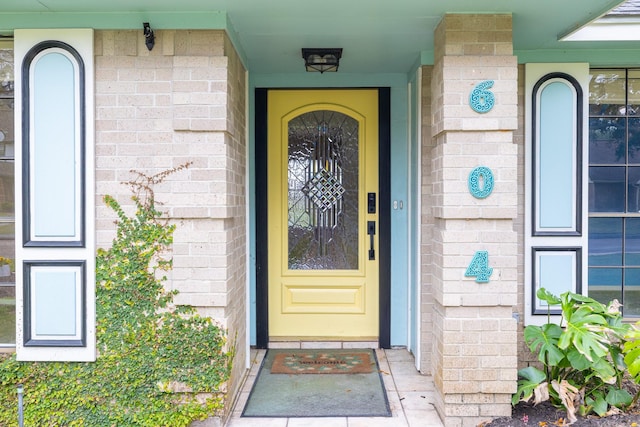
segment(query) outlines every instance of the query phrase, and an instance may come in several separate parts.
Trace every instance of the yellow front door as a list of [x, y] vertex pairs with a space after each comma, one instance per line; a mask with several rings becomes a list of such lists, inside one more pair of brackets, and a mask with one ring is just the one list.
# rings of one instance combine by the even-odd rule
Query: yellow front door
[[378, 90], [272, 90], [268, 96], [268, 146], [267, 150], [268, 184], [268, 225], [269, 335], [271, 340], [294, 338], [319, 339], [377, 339], [379, 330], [378, 307], [379, 302], [378, 231]]

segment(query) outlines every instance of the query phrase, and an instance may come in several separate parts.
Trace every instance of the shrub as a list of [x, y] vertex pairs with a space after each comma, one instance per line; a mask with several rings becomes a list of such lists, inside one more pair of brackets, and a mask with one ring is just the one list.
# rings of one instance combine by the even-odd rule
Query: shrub
[[549, 322], [541, 326], [529, 325], [524, 329], [524, 338], [531, 351], [537, 354], [543, 370], [530, 366], [519, 371], [518, 392], [513, 396], [512, 403], [533, 400], [536, 404], [549, 399], [557, 406], [562, 406], [566, 409], [569, 422], [575, 422], [577, 413], [584, 415], [594, 412], [603, 417], [611, 407], [624, 409], [632, 403], [633, 398], [623, 387], [622, 382], [626, 368], [623, 355], [625, 337], [631, 326], [623, 323], [618, 302], [614, 300], [609, 305], [605, 305], [591, 298], [569, 292], [564, 293], [558, 297], [551, 294], [544, 289], [540, 289], [537, 293], [538, 298], [547, 302], [549, 307], [560, 306], [562, 310], [562, 319], [560, 325]]
[[107, 426], [188, 426], [192, 421], [206, 418], [223, 409], [226, 382], [229, 378], [234, 349], [227, 341], [225, 332], [209, 318], [199, 316], [191, 306], [174, 306], [173, 299], [177, 291], [167, 292], [162, 283], [167, 279], [163, 274], [172, 267], [172, 261], [162, 257], [172, 243], [174, 229], [156, 208], [152, 187], [170, 174], [188, 166], [184, 165], [151, 177], [138, 172], [138, 179], [128, 183], [132, 188], [136, 212], [130, 218], [114, 198], [105, 195], [105, 202], [118, 216], [116, 236], [110, 249], [98, 249], [96, 271], [97, 322], [96, 329], [98, 357], [94, 363], [19, 362], [12, 357], [0, 362], [0, 426], [17, 426], [17, 384], [24, 384], [24, 425]]

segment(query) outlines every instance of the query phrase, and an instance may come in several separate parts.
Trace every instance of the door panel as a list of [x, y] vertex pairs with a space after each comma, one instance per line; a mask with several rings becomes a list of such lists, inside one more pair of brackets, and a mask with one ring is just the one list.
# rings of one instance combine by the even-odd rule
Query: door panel
[[376, 90], [280, 90], [268, 92], [268, 143], [267, 154], [268, 176], [268, 204], [269, 336], [274, 337], [340, 338], [377, 337], [379, 329], [378, 310], [379, 297], [378, 234], [367, 234], [376, 228], [378, 212], [375, 202], [369, 210], [366, 197], [378, 193], [378, 94]]

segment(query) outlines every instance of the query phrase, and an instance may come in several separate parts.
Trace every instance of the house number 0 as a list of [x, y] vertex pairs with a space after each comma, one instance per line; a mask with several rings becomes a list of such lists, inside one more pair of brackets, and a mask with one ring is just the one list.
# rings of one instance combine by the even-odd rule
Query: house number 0
[[482, 199], [486, 198], [492, 193], [494, 185], [494, 179], [492, 171], [488, 167], [480, 166], [472, 170], [468, 178], [468, 187], [470, 192], [475, 198]]

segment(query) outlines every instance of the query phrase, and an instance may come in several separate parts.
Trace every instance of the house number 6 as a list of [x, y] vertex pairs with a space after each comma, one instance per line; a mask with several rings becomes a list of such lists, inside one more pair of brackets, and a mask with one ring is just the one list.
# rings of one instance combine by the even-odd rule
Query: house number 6
[[486, 113], [490, 111], [493, 107], [495, 102], [495, 98], [493, 93], [489, 89], [493, 86], [494, 82], [493, 80], [487, 80], [477, 84], [470, 94], [469, 101], [471, 108], [478, 113]]

